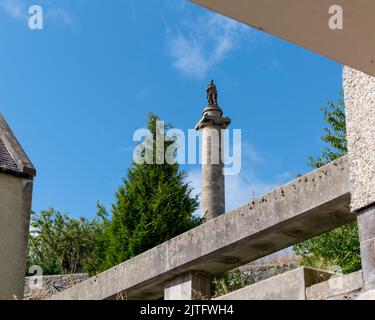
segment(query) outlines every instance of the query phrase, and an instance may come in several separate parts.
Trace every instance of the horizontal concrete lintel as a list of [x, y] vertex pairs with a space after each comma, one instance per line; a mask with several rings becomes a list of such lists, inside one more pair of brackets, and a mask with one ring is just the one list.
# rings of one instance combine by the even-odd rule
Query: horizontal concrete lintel
[[324, 300], [326, 299], [333, 300], [341, 295], [348, 294], [355, 291], [359, 291], [364, 288], [364, 284], [362, 275], [362, 271], [358, 271], [347, 275], [337, 275], [333, 277], [327, 281], [316, 284], [306, 289], [306, 296], [307, 300]]
[[356, 218], [350, 212], [349, 176], [347, 158], [343, 157], [323, 167], [297, 179], [237, 209], [227, 213], [154, 248], [84, 282], [52, 297], [51, 299], [114, 299], [119, 292], [128, 299], [159, 298], [163, 296], [164, 284], [177, 275], [190, 271], [202, 271], [210, 273], [221, 273], [232, 269], [352, 221]]
[[296, 269], [295, 269], [251, 285], [245, 287], [217, 298], [214, 300], [306, 300], [306, 288], [313, 285], [329, 279], [334, 275], [333, 273], [307, 267], [301, 267]]

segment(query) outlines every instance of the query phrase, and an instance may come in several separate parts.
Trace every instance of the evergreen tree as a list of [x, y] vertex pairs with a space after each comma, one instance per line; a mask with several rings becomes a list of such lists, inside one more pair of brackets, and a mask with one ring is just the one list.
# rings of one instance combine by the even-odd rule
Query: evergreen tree
[[[361, 268], [360, 251], [358, 228], [357, 222], [355, 222], [306, 241], [294, 246], [294, 251], [303, 257], [302, 264], [318, 267], [325, 267], [340, 266], [344, 273], [348, 273], [356, 271]], [[343, 95], [342, 92], [336, 104], [334, 101], [328, 101], [327, 105], [321, 109], [324, 115], [324, 118], [328, 125], [324, 130], [324, 134], [321, 139], [328, 145], [323, 150], [322, 155], [315, 158], [309, 157], [309, 166], [316, 168], [323, 166], [347, 153], [346, 126]]]
[[[94, 251], [94, 257], [90, 272], [103, 271], [162, 243], [200, 224], [202, 220], [191, 215], [198, 207], [198, 200], [191, 195], [192, 189], [185, 181], [185, 173], [179, 170], [179, 164], [139, 164], [133, 163], [129, 169], [123, 185], [118, 190], [116, 194], [116, 202], [112, 207], [112, 221], [105, 221], [105, 227]], [[151, 113], [148, 117], [148, 129], [153, 133], [153, 148], [154, 160], [156, 156], [156, 136], [157, 130], [156, 122], [161, 119]], [[165, 142], [165, 150], [169, 145], [174, 142]], [[99, 211], [103, 214], [105, 210], [101, 207]], [[165, 130], [169, 129], [171, 125], [166, 125]], [[160, 133], [165, 136], [165, 132]]]

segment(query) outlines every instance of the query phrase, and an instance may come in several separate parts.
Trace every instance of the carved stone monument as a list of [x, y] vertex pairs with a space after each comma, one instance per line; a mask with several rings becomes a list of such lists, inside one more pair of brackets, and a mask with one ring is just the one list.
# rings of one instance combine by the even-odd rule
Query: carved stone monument
[[204, 109], [202, 117], [196, 126], [196, 129], [202, 131], [202, 158], [203, 162], [202, 167], [202, 215], [208, 220], [215, 218], [224, 213], [225, 213], [225, 179], [223, 171], [224, 169], [223, 156], [223, 137], [222, 130], [228, 127], [232, 120], [223, 116], [223, 111], [218, 105], [218, 95], [216, 86], [212, 79], [206, 91], [207, 94], [208, 106]]

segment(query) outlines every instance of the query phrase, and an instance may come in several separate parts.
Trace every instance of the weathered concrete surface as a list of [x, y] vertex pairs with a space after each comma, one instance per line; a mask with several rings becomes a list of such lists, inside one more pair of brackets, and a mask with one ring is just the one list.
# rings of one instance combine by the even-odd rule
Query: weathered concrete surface
[[249, 286], [220, 297], [214, 300], [306, 300], [306, 289], [307, 287], [320, 282], [328, 280], [333, 274], [328, 272], [305, 267], [301, 267], [294, 270], [286, 272], [282, 274]]
[[[363, 71], [369, 74], [375, 75], [375, 44], [371, 38], [375, 25], [375, 2], [371, 0], [334, 0], [321, 0], [317, 1], [305, 0], [214, 0], [189, 0], [204, 7], [220, 13], [273, 35], [291, 42], [342, 63]], [[328, 12], [333, 5], [336, 13], [337, 4], [342, 7], [343, 29], [330, 29], [329, 20], [334, 16]]]
[[375, 290], [372, 290], [368, 291], [360, 295], [356, 300], [375, 300]]
[[365, 290], [371, 290], [375, 289], [375, 205], [374, 205], [364, 210], [361, 210], [359, 214], [357, 219], [359, 228], [359, 234], [361, 255], [362, 267]]
[[351, 214], [349, 208], [350, 201], [347, 158], [343, 157], [332, 163], [289, 183], [250, 203], [210, 221], [117, 266], [51, 298], [54, 299], [105, 299], [115, 297], [117, 293], [124, 291], [129, 299], [140, 298], [162, 298], [165, 283], [176, 276], [190, 271], [199, 270], [209, 273], [218, 273], [225, 272], [319, 234], [352, 221], [356, 218]]
[[203, 272], [189, 272], [178, 276], [177, 277], [167, 282], [165, 286], [164, 293], [164, 300], [208, 300], [211, 296], [211, 275]]
[[375, 77], [369, 76], [361, 72], [344, 66], [343, 76], [347, 125], [348, 154], [350, 166], [350, 174], [351, 210], [359, 214], [358, 218], [360, 239], [361, 243], [361, 255], [363, 275], [366, 290], [375, 289]]
[[351, 210], [356, 211], [365, 208], [375, 203], [375, 106], [375, 77], [369, 76], [361, 72], [348, 67], [344, 67], [343, 74], [347, 128], [348, 153], [350, 168]]
[[306, 289], [306, 296], [307, 300], [323, 300], [352, 299], [353, 296], [356, 295], [363, 290], [364, 284], [361, 271], [360, 271], [347, 275], [336, 275], [332, 277], [327, 281], [316, 284], [307, 288]]

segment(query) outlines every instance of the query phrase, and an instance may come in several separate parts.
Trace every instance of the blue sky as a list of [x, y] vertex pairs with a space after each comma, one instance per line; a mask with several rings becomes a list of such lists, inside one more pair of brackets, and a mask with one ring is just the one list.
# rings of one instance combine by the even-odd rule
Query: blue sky
[[[38, 170], [34, 191], [33, 208], [36, 212], [51, 207], [74, 216], [95, 216], [97, 201], [109, 206], [114, 200], [114, 194], [132, 159], [134, 130], [144, 127], [147, 112], [153, 112], [183, 130], [194, 128], [206, 103], [205, 88], [211, 78], [215, 79], [219, 92], [219, 102], [226, 115], [232, 118], [232, 128], [243, 129], [243, 167], [241, 174], [227, 179], [227, 208], [231, 209], [274, 187], [310, 170], [306, 165], [308, 156], [319, 154], [323, 145], [320, 138], [324, 124], [320, 108], [330, 98], [337, 99], [341, 86], [341, 65], [303, 49], [207, 11], [186, 1], [174, 0], [58, 0], [0, 0], [0, 111], [6, 118]], [[33, 4], [42, 4], [45, 19], [43, 31], [31, 31], [27, 24], [27, 8]], [[183, 167], [190, 173], [188, 179], [199, 193], [200, 170], [199, 165]]]

